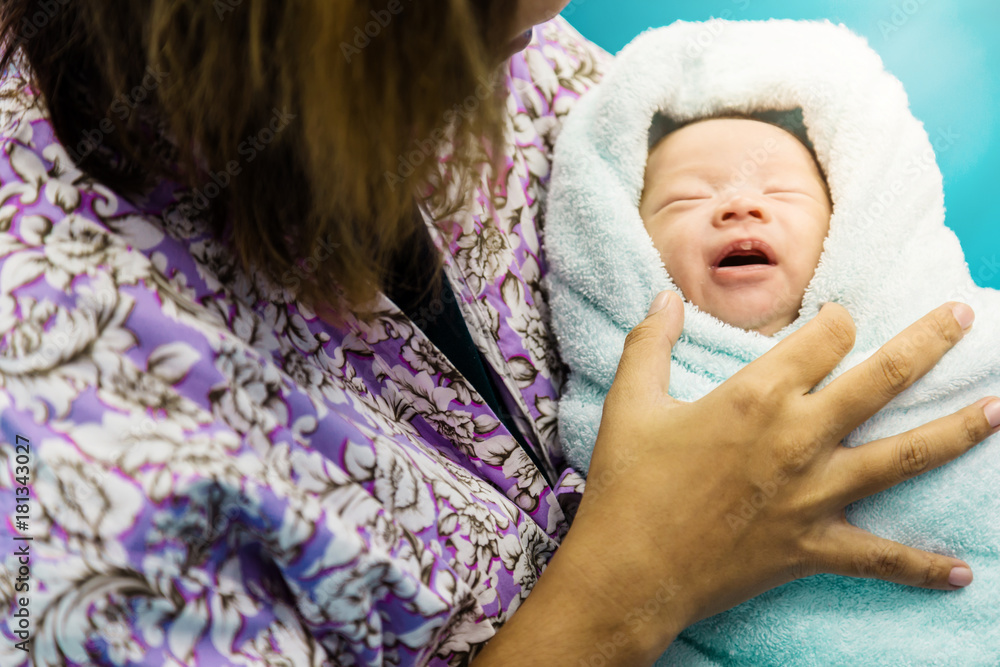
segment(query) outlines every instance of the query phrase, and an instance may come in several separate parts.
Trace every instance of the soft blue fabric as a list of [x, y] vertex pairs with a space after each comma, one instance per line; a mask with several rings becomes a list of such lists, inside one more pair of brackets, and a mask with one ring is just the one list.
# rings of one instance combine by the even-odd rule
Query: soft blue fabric
[[[559, 432], [569, 461], [586, 472], [606, 396], [628, 331], [641, 321], [658, 291], [675, 288], [637, 213], [651, 129], [658, 114], [678, 122], [724, 111], [752, 113], [782, 111], [801, 119], [829, 181], [835, 211], [821, 261], [805, 296], [798, 320], [771, 338], [736, 329], [685, 303], [685, 329], [672, 354], [671, 395], [686, 400], [697, 400], [814, 316], [824, 302], [838, 302], [850, 310], [857, 326], [857, 345], [820, 387], [872, 355], [882, 344], [938, 305], [953, 300], [968, 302], [978, 312], [975, 328], [930, 373], [851, 434], [844, 443], [851, 447], [911, 429], [1000, 391], [1000, 292], [974, 285], [955, 235], [945, 226], [941, 177], [927, 132], [911, 114], [904, 90], [864, 41], [840, 25], [794, 21], [678, 23], [642, 34], [619, 55], [603, 83], [584, 97], [567, 120], [558, 141], [549, 199], [545, 244], [551, 269], [548, 280], [554, 329], [571, 375], [559, 411]], [[973, 566], [977, 581], [961, 592], [926, 591], [878, 581], [824, 575], [793, 582], [689, 628], [659, 662], [664, 665], [999, 665], [1000, 661], [1000, 440], [995, 436], [959, 460], [851, 506], [847, 516], [856, 525], [902, 543], [963, 558]]]

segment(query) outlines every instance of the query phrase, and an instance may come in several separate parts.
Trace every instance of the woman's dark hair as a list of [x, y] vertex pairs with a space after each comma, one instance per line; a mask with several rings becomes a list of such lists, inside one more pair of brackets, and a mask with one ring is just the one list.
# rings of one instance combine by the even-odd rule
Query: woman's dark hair
[[[432, 211], [441, 214], [461, 204], [458, 193], [472, 192], [489, 160], [488, 149], [503, 142], [502, 87], [492, 90], [512, 11], [504, 0], [294, 0], [0, 0], [0, 68], [20, 70], [50, 115], [57, 136], [83, 171], [123, 194], [138, 193], [165, 177], [194, 187], [193, 203], [207, 209], [219, 235], [232, 225], [231, 241], [248, 270], [263, 270], [276, 284], [288, 287], [306, 303], [343, 307], [364, 305], [383, 284], [391, 260], [415, 235], [414, 200], [427, 198]], [[294, 272], [320, 245], [334, 250], [333, 258]], [[438, 153], [447, 136], [454, 148], [445, 166]]]

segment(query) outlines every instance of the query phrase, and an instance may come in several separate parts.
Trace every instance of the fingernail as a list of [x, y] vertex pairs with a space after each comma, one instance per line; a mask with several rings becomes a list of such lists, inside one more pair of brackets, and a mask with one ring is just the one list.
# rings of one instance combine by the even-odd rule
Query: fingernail
[[664, 290], [658, 294], [652, 303], [648, 312], [647, 317], [656, 313], [663, 309], [669, 302], [672, 293], [668, 290]]
[[975, 319], [974, 311], [967, 304], [958, 304], [953, 307], [953, 314], [960, 325], [963, 331], [968, 331], [972, 326]]
[[995, 400], [984, 406], [984, 413], [992, 429], [993, 428], [997, 428], [1000, 424], [1000, 400]]
[[973, 580], [973, 574], [970, 568], [962, 567], [955, 567], [950, 572], [948, 580], [949, 584], [960, 588], [968, 586]]

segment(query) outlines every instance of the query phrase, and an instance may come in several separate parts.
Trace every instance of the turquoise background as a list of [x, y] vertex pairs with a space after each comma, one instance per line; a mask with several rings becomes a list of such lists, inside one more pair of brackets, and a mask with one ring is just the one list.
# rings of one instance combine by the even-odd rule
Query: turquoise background
[[867, 38], [892, 73], [902, 81], [908, 93], [914, 115], [923, 122], [932, 140], [940, 134], [950, 135], [955, 141], [947, 150], [938, 152], [938, 161], [944, 176], [947, 223], [959, 235], [973, 277], [980, 286], [1000, 288], [1000, 199], [996, 194], [1000, 172], [1000, 135], [996, 111], [1000, 98], [1000, 8], [999, 0], [909, 0], [905, 1], [783, 0], [572, 0], [562, 14], [584, 35], [614, 54], [643, 29], [669, 24], [675, 20], [703, 20], [713, 17], [754, 20], [771, 18], [826, 19], [843, 24]]

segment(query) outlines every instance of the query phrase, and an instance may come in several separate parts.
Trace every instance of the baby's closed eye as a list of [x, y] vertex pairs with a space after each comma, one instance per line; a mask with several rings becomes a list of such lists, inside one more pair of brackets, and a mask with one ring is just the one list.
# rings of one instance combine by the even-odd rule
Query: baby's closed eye
[[802, 187], [789, 184], [785, 185], [768, 187], [764, 189], [763, 194], [767, 195], [784, 194], [807, 194], [806, 189]]
[[819, 193], [814, 192], [808, 188], [802, 187], [777, 187], [765, 189], [762, 194], [765, 196], [772, 197], [779, 199], [796, 199], [807, 198], [819, 201]]
[[664, 200], [661, 208], [665, 208], [674, 204], [704, 200], [712, 198], [713, 194], [699, 191], [687, 191], [668, 194]]

